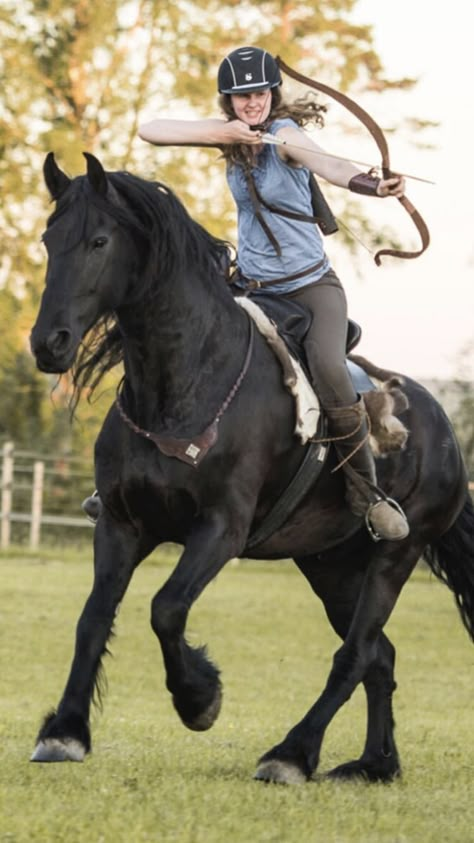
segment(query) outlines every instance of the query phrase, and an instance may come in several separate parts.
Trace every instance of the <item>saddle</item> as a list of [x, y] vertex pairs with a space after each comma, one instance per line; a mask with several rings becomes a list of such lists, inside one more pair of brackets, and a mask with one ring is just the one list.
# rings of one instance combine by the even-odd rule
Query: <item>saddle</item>
[[[247, 297], [260, 307], [267, 317], [273, 321], [278, 331], [291, 353], [301, 364], [309, 379], [309, 372], [304, 347], [304, 340], [310, 326], [312, 317], [308, 308], [301, 304], [290, 299], [266, 292], [251, 293]], [[362, 368], [347, 359], [346, 364], [356, 392], [367, 391], [375, 387]], [[346, 356], [358, 345], [361, 338], [362, 332], [361, 328], [355, 321], [348, 319], [346, 343]]]
[[[251, 293], [247, 296], [256, 303], [275, 324], [291, 351], [304, 363], [306, 362], [302, 357], [302, 348], [304, 340], [312, 321], [312, 317], [308, 308], [290, 299], [269, 293]], [[356, 347], [360, 340], [362, 332], [360, 326], [349, 318], [346, 343], [346, 355]]]

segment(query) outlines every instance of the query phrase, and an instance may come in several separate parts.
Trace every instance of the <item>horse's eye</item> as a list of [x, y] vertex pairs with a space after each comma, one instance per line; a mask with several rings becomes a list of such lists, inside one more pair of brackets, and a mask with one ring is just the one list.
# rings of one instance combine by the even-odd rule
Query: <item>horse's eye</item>
[[107, 237], [103, 236], [102, 236], [95, 238], [92, 244], [92, 245], [94, 249], [98, 249], [102, 248], [106, 245], [107, 241]]

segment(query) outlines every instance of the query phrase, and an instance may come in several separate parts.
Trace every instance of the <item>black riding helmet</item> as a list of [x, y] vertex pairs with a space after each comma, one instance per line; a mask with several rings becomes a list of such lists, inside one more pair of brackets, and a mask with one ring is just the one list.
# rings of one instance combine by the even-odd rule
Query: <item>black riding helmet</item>
[[245, 93], [277, 87], [282, 83], [280, 70], [274, 58], [263, 49], [255, 47], [243, 47], [233, 51], [223, 60], [219, 68], [217, 81], [219, 94], [234, 94]]

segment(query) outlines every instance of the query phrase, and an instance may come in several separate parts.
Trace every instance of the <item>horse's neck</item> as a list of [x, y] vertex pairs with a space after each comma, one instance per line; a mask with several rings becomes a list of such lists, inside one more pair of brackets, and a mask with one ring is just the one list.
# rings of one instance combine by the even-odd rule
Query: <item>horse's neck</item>
[[245, 353], [248, 335], [248, 324], [245, 316], [228, 295], [220, 295], [218, 290], [213, 294], [195, 279], [188, 278], [169, 281], [155, 299], [142, 306], [118, 315], [125, 339], [125, 370], [128, 392], [133, 395], [134, 420], [142, 427], [170, 432], [179, 436], [196, 433], [200, 425], [204, 427], [211, 421], [225, 398], [240, 370]]

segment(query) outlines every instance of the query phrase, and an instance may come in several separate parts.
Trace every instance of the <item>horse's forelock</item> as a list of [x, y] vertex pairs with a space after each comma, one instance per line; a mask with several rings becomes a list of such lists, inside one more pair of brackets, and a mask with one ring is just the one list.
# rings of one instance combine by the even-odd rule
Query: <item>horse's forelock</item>
[[57, 201], [53, 212], [48, 219], [44, 239], [48, 240], [54, 234], [59, 235], [59, 241], [61, 245], [61, 252], [66, 252], [75, 247], [84, 237], [86, 218], [86, 203], [79, 200], [84, 191], [83, 181], [85, 177], [79, 177], [71, 181], [67, 189]]

